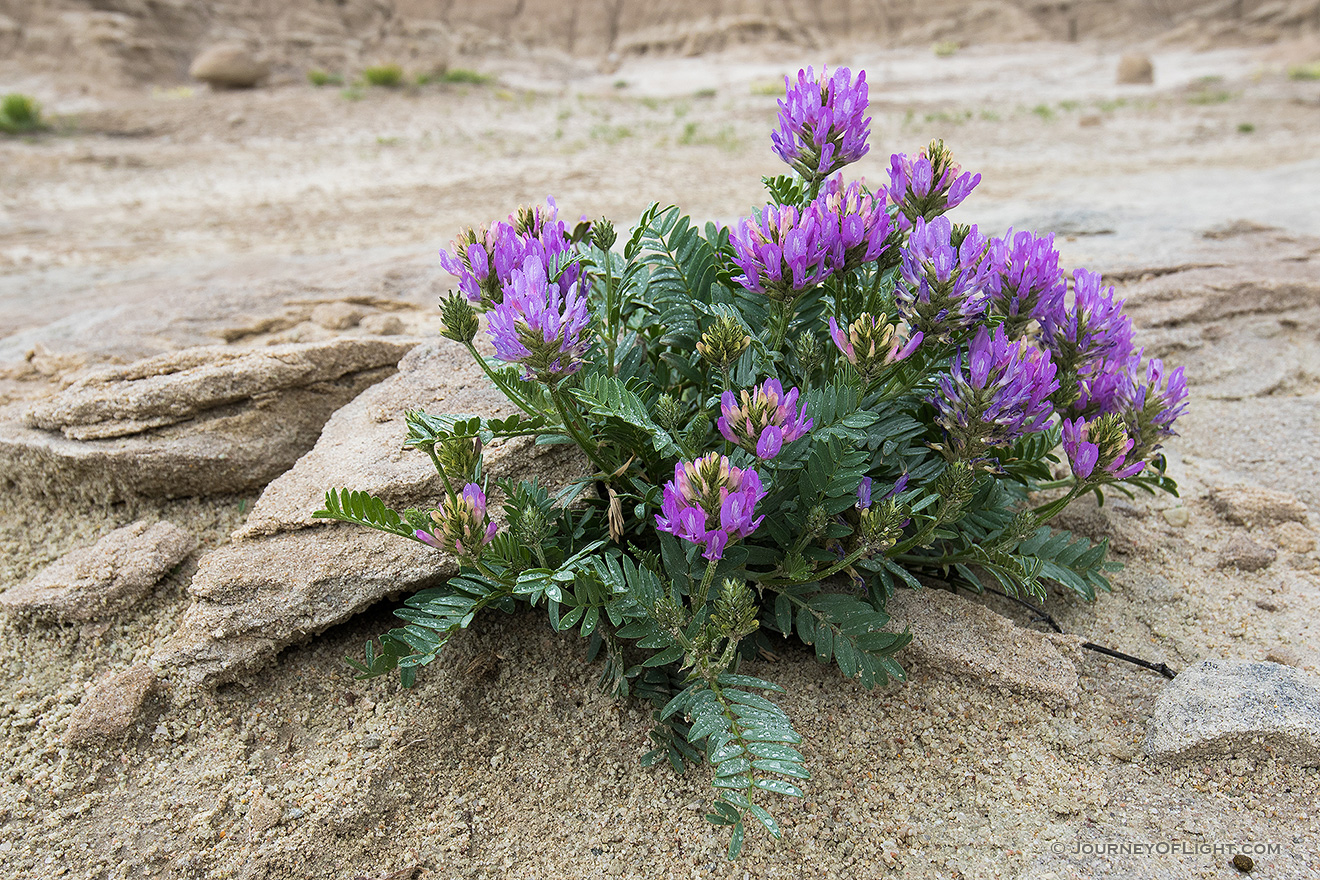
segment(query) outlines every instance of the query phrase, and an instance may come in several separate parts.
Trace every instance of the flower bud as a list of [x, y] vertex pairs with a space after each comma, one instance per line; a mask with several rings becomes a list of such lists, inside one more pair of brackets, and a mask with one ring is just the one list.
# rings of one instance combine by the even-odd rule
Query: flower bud
[[653, 415], [656, 422], [662, 427], [671, 432], [675, 431], [680, 427], [680, 423], [683, 413], [683, 406], [671, 395], [667, 393], [661, 395], [657, 400], [653, 409]]
[[757, 629], [759, 625], [757, 618], [758, 609], [753, 592], [744, 581], [726, 578], [715, 601], [712, 618], [712, 622], [723, 637], [735, 640], [741, 639]]
[[438, 445], [436, 453], [446, 477], [452, 484], [465, 484], [480, 480], [483, 444], [481, 438], [453, 439]]
[[603, 251], [610, 251], [617, 239], [617, 234], [611, 221], [603, 218], [591, 224], [591, 240], [593, 245]]
[[805, 531], [812, 536], [818, 536], [824, 533], [827, 529], [829, 525], [829, 516], [826, 510], [820, 505], [815, 505], [808, 512], [805, 525]]
[[705, 412], [697, 412], [689, 423], [686, 433], [686, 440], [691, 447], [698, 448], [702, 446], [709, 431], [711, 420]]
[[704, 360], [717, 370], [726, 370], [737, 360], [750, 344], [750, 338], [736, 319], [728, 315], [721, 317], [703, 333], [696, 346], [697, 351]]
[[461, 294], [451, 292], [441, 305], [442, 315], [442, 324], [441, 333], [444, 337], [465, 345], [471, 342], [479, 328], [478, 318], [468, 299]]
[[815, 334], [803, 330], [794, 341], [794, 354], [798, 364], [800, 376], [804, 382], [809, 382], [810, 378], [823, 362], [824, 358], [824, 349], [819, 339]]

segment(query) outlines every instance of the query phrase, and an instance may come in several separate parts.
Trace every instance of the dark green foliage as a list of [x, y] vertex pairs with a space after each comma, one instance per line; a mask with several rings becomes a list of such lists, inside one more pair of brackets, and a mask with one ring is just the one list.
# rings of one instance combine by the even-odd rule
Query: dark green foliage
[[[450, 637], [487, 609], [543, 608], [554, 632], [576, 631], [608, 694], [647, 701], [656, 711], [644, 765], [709, 766], [715, 795], [707, 820], [730, 829], [729, 856], [737, 856], [752, 823], [780, 837], [769, 796], [801, 797], [809, 775], [792, 722], [772, 697], [780, 687], [742, 672], [743, 665], [790, 637], [867, 689], [905, 676], [894, 656], [911, 638], [894, 630], [884, 603], [898, 589], [958, 585], [1044, 599], [1051, 584], [1091, 598], [1108, 584], [1106, 547], [1049, 527], [1050, 517], [1083, 491], [1100, 491], [1100, 484], [1055, 478], [1059, 431], [1046, 429], [970, 462], [952, 456], [929, 402], [962, 339], [931, 340], [898, 364], [853, 367], [829, 340], [825, 326], [863, 313], [893, 317], [897, 246], [877, 262], [833, 276], [784, 305], [735, 285], [728, 229], [696, 225], [676, 208], [652, 204], [625, 240], [605, 221], [572, 229], [572, 254], [554, 269], [576, 262], [590, 282], [593, 348], [578, 371], [540, 384], [522, 379], [517, 367], [482, 356], [474, 346], [475, 308], [459, 293], [442, 303], [447, 337], [466, 349], [520, 412], [503, 418], [409, 412], [403, 445], [432, 458], [452, 507], [466, 488], [501, 495], [503, 528], [476, 552], [461, 551], [461, 568], [445, 585], [417, 593], [397, 613], [404, 623], [373, 641], [353, 667], [363, 677], [399, 670], [405, 684], [437, 657]], [[724, 472], [755, 470], [766, 494], [755, 503], [756, 525], [711, 555], [698, 542], [656, 528], [676, 466], [711, 453]], [[769, 378], [797, 388], [811, 427], [764, 460], [726, 439], [718, 428], [722, 395], [746, 393]], [[544, 444], [576, 443], [589, 461], [588, 476], [560, 481], [554, 492], [532, 481], [492, 480], [482, 469], [483, 446], [522, 437]], [[432, 511], [393, 511], [367, 492], [331, 491], [317, 517], [347, 521], [410, 538], [434, 527]], [[764, 181], [774, 201], [801, 206], [808, 194], [802, 181], [782, 176]], [[1145, 490], [1175, 490], [1159, 459], [1132, 485]]]
[[403, 80], [403, 70], [398, 64], [386, 64], [365, 68], [362, 73], [363, 79], [368, 86], [393, 88], [401, 85]]
[[19, 134], [37, 131], [45, 128], [40, 105], [33, 97], [18, 93], [9, 93], [0, 100], [0, 132], [11, 134]]

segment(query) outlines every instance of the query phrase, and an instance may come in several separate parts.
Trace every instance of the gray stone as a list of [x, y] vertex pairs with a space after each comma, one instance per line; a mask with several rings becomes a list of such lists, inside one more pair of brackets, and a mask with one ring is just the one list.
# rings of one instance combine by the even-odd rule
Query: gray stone
[[89, 694], [71, 715], [63, 740], [69, 746], [90, 746], [122, 737], [145, 718], [150, 706], [150, 699], [158, 690], [159, 682], [152, 670], [146, 664], [138, 664], [124, 672], [110, 677]]
[[1290, 493], [1253, 486], [1240, 485], [1212, 489], [1209, 494], [1210, 501], [1217, 513], [1230, 522], [1246, 526], [1265, 525], [1286, 522], [1307, 523], [1308, 507], [1299, 499]]
[[1148, 56], [1138, 53], [1130, 53], [1122, 56], [1119, 62], [1116, 79], [1117, 84], [1152, 84], [1154, 80], [1154, 71], [1152, 62]]
[[366, 312], [363, 308], [352, 303], [340, 301], [316, 305], [311, 311], [310, 320], [324, 328], [332, 330], [344, 330], [356, 326], [361, 320]]
[[404, 339], [344, 338], [325, 342], [258, 347], [210, 346], [163, 354], [125, 366], [93, 372], [57, 394], [33, 404], [15, 404], [0, 409], [0, 471], [11, 489], [42, 495], [70, 495], [107, 501], [136, 496], [184, 496], [246, 491], [261, 486], [281, 473], [314, 444], [328, 416], [364, 389], [394, 373], [394, 365], [417, 341]]
[[[152, 662], [185, 686], [214, 685], [258, 668], [287, 646], [344, 621], [378, 601], [437, 585], [457, 570], [452, 557], [403, 538], [351, 525], [313, 519], [328, 488], [343, 487], [372, 492], [397, 509], [436, 506], [444, 490], [427, 455], [401, 449], [406, 432], [405, 413], [410, 409], [491, 416], [510, 412], [508, 405], [459, 345], [444, 342], [417, 348], [400, 362], [398, 374], [366, 391], [331, 417], [316, 445], [293, 468], [267, 487], [232, 542], [203, 557], [190, 588], [194, 600], [175, 635], [158, 647]], [[585, 468], [569, 447], [537, 447], [521, 442], [489, 444], [485, 453], [486, 470], [558, 485]]]
[[16, 613], [78, 621], [96, 620], [112, 616], [137, 602], [176, 565], [195, 549], [197, 541], [191, 534], [168, 522], [151, 523], [140, 521], [111, 532], [89, 547], [72, 551], [27, 581], [0, 594], [0, 608]]
[[1218, 568], [1234, 568], [1244, 571], [1256, 571], [1267, 567], [1273, 563], [1278, 553], [1272, 548], [1256, 543], [1244, 535], [1238, 534], [1230, 538], [1218, 554]]
[[1178, 675], [1160, 694], [1147, 730], [1144, 749], [1150, 757], [1169, 762], [1219, 757], [1270, 757], [1304, 766], [1320, 766], [1320, 682], [1293, 668], [1275, 663], [1232, 660], [1206, 660]]
[[360, 325], [363, 331], [377, 335], [384, 336], [401, 335], [405, 330], [405, 326], [402, 320], [395, 314], [378, 312], [367, 315], [361, 320]]
[[1074, 705], [1079, 699], [1078, 673], [1072, 661], [1060, 650], [1075, 647], [1080, 641], [1078, 637], [1044, 634], [1022, 628], [983, 605], [942, 590], [899, 590], [886, 606], [893, 619], [889, 628], [896, 631], [910, 630], [913, 642], [902, 653], [919, 664], [949, 675], [980, 681], [1058, 704]]
[[256, 86], [270, 74], [270, 65], [257, 57], [243, 45], [235, 43], [223, 43], [206, 49], [194, 59], [189, 69], [189, 76], [206, 83], [214, 88], [250, 88]]

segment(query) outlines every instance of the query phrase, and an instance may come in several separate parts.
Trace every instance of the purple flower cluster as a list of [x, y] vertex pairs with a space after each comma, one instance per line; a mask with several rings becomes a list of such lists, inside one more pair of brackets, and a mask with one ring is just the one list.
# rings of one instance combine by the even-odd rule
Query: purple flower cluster
[[[502, 301], [504, 288], [510, 282], [513, 272], [521, 268], [528, 258], [537, 258], [543, 265], [553, 266], [569, 252], [571, 245], [565, 224], [557, 218], [557, 207], [552, 197], [547, 207], [524, 208], [490, 228], [469, 229], [452, 242], [453, 252], [442, 250], [439, 258], [443, 268], [459, 278], [459, 287], [471, 302], [493, 307]], [[564, 290], [578, 280], [580, 269], [576, 264], [568, 264], [558, 280]]]
[[962, 460], [978, 460], [989, 448], [1006, 446], [1025, 434], [1043, 430], [1054, 413], [1049, 396], [1058, 388], [1055, 366], [1048, 355], [1024, 341], [1010, 341], [1000, 326], [992, 334], [983, 326], [978, 331], [965, 353], [960, 350], [953, 358], [950, 372], [939, 380], [940, 393], [930, 400], [937, 410], [936, 420], [948, 433], [955, 452]]
[[792, 205], [767, 205], [760, 213], [744, 219], [730, 235], [735, 254], [734, 261], [743, 272], [734, 281], [750, 291], [764, 294], [776, 301], [789, 301], [831, 275], [831, 254], [835, 239], [820, 213], [809, 208], [801, 212]]
[[977, 322], [985, 312], [987, 296], [985, 288], [994, 267], [987, 258], [989, 242], [975, 227], [956, 229], [946, 217], [939, 216], [929, 222], [919, 217], [912, 229], [908, 245], [903, 251], [900, 272], [902, 281], [895, 290], [895, 301], [900, 317], [927, 337], [946, 339]]
[[1134, 357], [1124, 383], [1121, 395], [1121, 410], [1129, 433], [1135, 444], [1134, 456], [1144, 460], [1159, 449], [1163, 440], [1175, 435], [1172, 424], [1187, 411], [1188, 391], [1183, 368], [1179, 367], [1167, 374], [1162, 360], [1153, 357], [1148, 361], [1143, 376], [1138, 355]]
[[812, 67], [798, 71], [796, 84], [785, 76], [786, 96], [779, 103], [779, 128], [771, 135], [774, 152], [808, 181], [820, 181], [866, 154], [871, 118], [865, 116], [868, 104], [868, 89], [864, 72], [860, 72], [854, 82], [849, 68], [838, 68], [831, 77], [824, 67], [818, 80]]
[[477, 483], [467, 483], [459, 495], [449, 497], [442, 505], [441, 509], [430, 513], [435, 526], [431, 531], [415, 530], [415, 538], [437, 549], [456, 554], [461, 558], [474, 559], [480, 556], [482, 550], [494, 537], [498, 531], [498, 525], [489, 520], [485, 494]]
[[1059, 264], [1059, 254], [1053, 247], [1053, 235], [1040, 236], [1024, 231], [1014, 234], [1011, 228], [1005, 236], [991, 240], [988, 259], [992, 268], [985, 286], [989, 296], [988, 309], [991, 314], [1004, 317], [1010, 336], [1016, 338], [1022, 335], [1029, 323], [1046, 315], [1055, 314], [1063, 307], [1067, 284]]
[[1122, 423], [1113, 416], [1102, 416], [1100, 420], [1089, 424], [1082, 418], [1062, 421], [1062, 444], [1074, 476], [1080, 480], [1090, 480], [1098, 465], [1102, 474], [1093, 481], [1126, 479], [1142, 472], [1145, 462], [1140, 460], [1130, 462], [1126, 459], [1135, 444], [1123, 429]]
[[887, 248], [892, 225], [882, 200], [865, 191], [858, 181], [846, 185], [837, 177], [827, 180], [820, 194], [802, 210], [792, 205], [768, 205], [750, 218], [744, 218], [731, 233], [735, 264], [743, 271], [733, 280], [749, 291], [762, 293], [777, 301], [790, 301], [835, 273], [851, 270], [878, 259]]
[[910, 333], [908, 328], [890, 323], [884, 317], [863, 313], [844, 330], [833, 317], [829, 322], [830, 336], [841, 353], [858, 371], [861, 376], [869, 381], [878, 377], [888, 367], [909, 357], [923, 341], [922, 332]]
[[725, 439], [753, 453], [762, 460], [772, 459], [778, 454], [784, 444], [800, 438], [810, 431], [813, 421], [806, 417], [806, 405], [796, 411], [799, 389], [794, 387], [785, 394], [778, 379], [768, 379], [752, 392], [745, 389], [741, 392], [741, 404], [731, 391], [725, 391], [721, 398], [721, 415], [716, 425]]
[[525, 377], [556, 383], [580, 369], [591, 340], [582, 336], [590, 320], [586, 296], [575, 282], [566, 289], [548, 278], [545, 264], [535, 256], [528, 256], [521, 267], [512, 271], [501, 302], [489, 315], [488, 332], [493, 340], [496, 356], [506, 362], [523, 364]]
[[904, 154], [891, 155], [889, 202], [898, 207], [897, 221], [901, 230], [908, 231], [920, 218], [929, 221], [955, 207], [964, 201], [981, 180], [981, 174], [963, 173], [941, 142], [935, 142], [912, 158]]
[[809, 209], [818, 215], [828, 230], [830, 269], [835, 272], [850, 271], [879, 258], [885, 250], [891, 229], [891, 220], [882, 200], [867, 192], [857, 180], [844, 186], [841, 177], [833, 177], [826, 182], [820, 194]]
[[1129, 375], [1137, 365], [1133, 363], [1133, 331], [1130, 319], [1122, 312], [1123, 301], [1114, 299], [1113, 287], [1102, 287], [1100, 274], [1081, 269], [1075, 272], [1072, 303], [1062, 298], [1040, 315], [1042, 338], [1066, 379], [1057, 403], [1071, 414], [1089, 417], [1117, 411], [1122, 404], [1124, 389], [1130, 385]]
[[674, 477], [664, 488], [661, 514], [655, 515], [658, 529], [705, 548], [702, 556], [711, 561], [720, 559], [729, 543], [746, 537], [756, 530], [765, 517], [754, 517], [756, 505], [766, 494], [757, 471], [751, 468], [741, 469], [730, 466], [728, 457], [712, 453], [694, 461], [677, 463]]

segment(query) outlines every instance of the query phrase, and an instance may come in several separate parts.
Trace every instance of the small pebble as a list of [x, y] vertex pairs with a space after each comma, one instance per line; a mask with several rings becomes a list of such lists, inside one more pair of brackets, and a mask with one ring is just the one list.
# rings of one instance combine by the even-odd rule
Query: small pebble
[[1250, 857], [1244, 854], [1236, 854], [1231, 861], [1232, 866], [1241, 873], [1250, 873], [1254, 867], [1254, 862]]
[[376, 736], [372, 735], [364, 737], [361, 741], [362, 748], [367, 749], [376, 749], [380, 747], [382, 743], [381, 739]]
[[1188, 525], [1190, 518], [1190, 512], [1188, 508], [1179, 505], [1179, 507], [1167, 508], [1162, 511], [1162, 516], [1169, 525], [1180, 528]]

